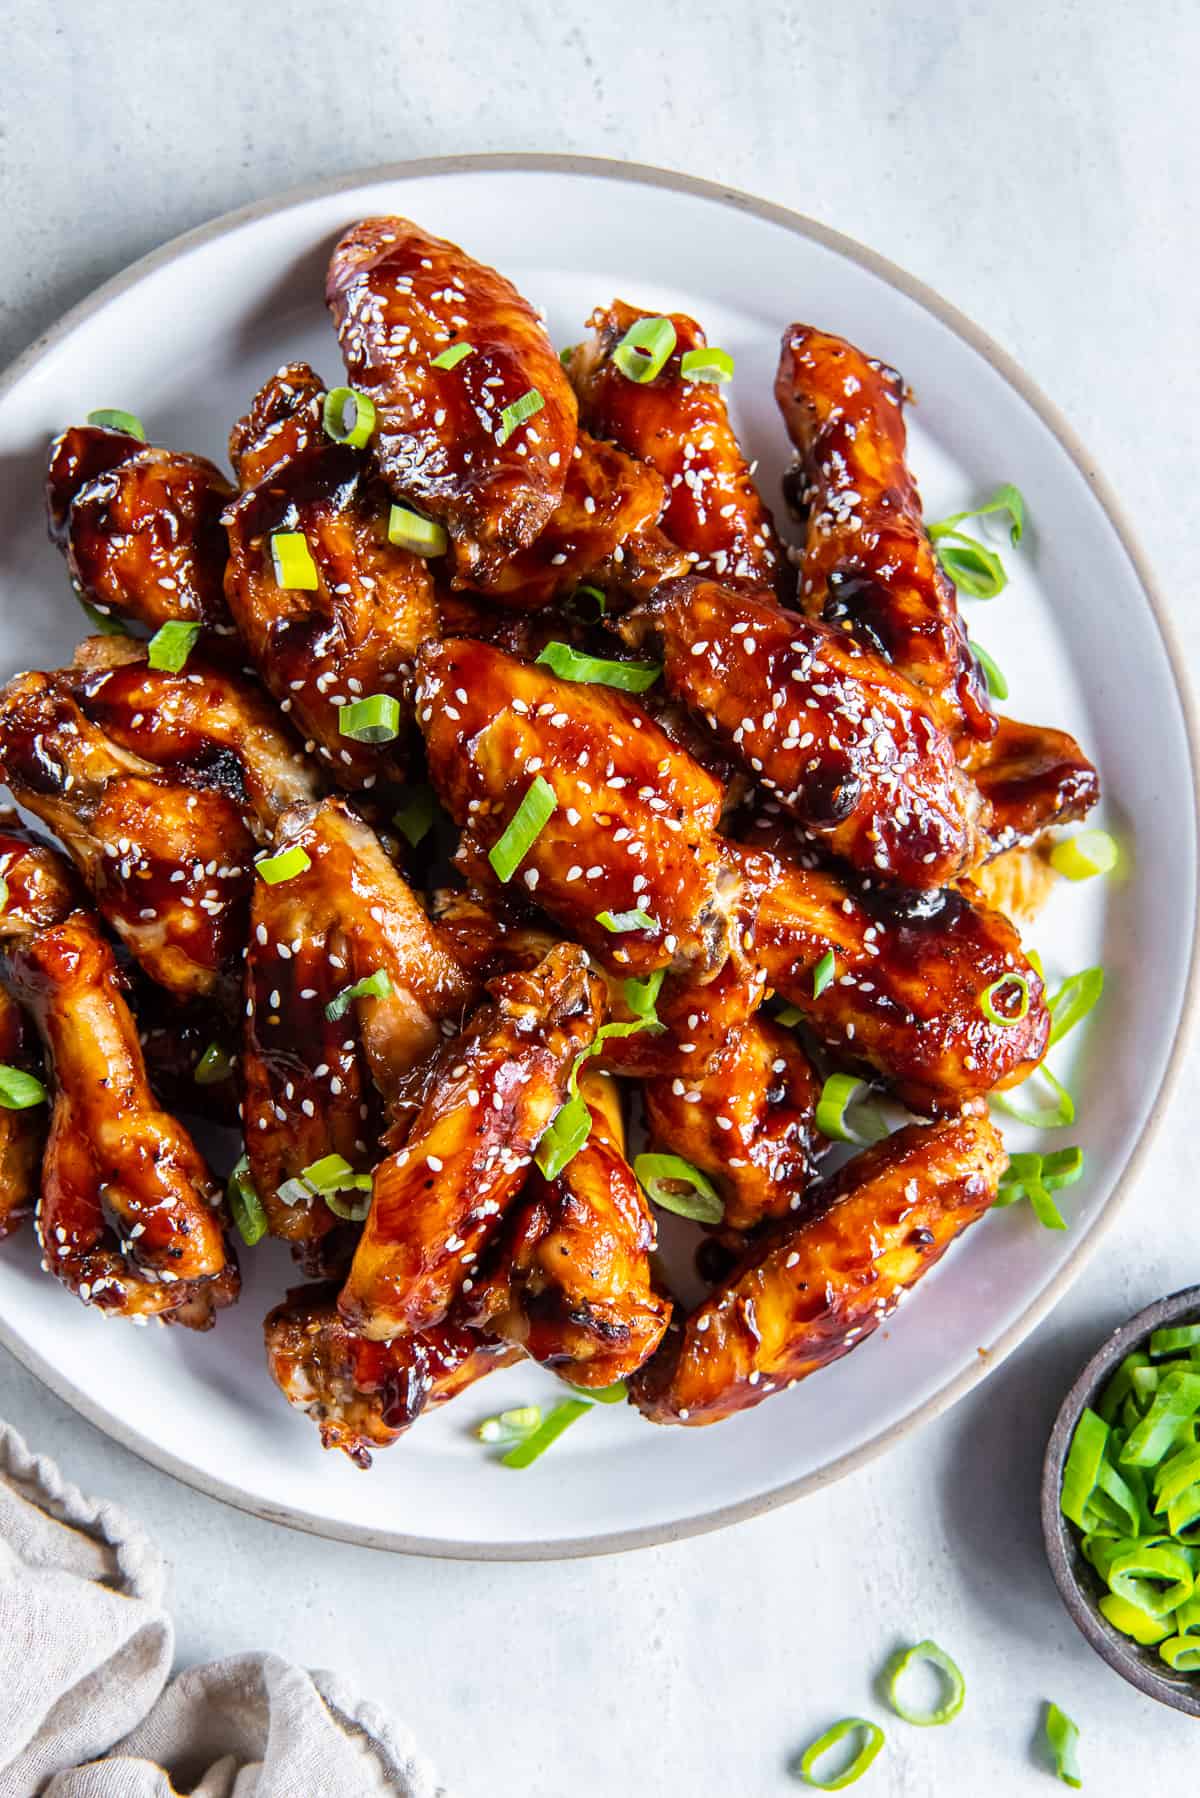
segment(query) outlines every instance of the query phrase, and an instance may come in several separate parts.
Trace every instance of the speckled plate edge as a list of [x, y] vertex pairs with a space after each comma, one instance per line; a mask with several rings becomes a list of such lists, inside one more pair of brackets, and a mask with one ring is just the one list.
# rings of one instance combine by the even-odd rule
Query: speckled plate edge
[[[448, 156], [381, 165], [298, 187], [243, 207], [171, 240], [103, 284], [41, 336], [0, 375], [0, 403], [46, 354], [96, 311], [155, 270], [194, 248], [254, 221], [367, 183], [476, 172], [550, 172], [665, 188], [723, 204], [805, 237], [854, 262], [925, 309], [988, 362], [1038, 416], [1086, 481], [1129, 558], [1159, 632], [1183, 713], [1200, 838], [1200, 734], [1184, 658], [1150, 568], [1121, 506], [1068, 421], [1008, 354], [958, 309], [889, 260], [811, 218], [729, 187], [673, 171], [611, 159], [521, 152]], [[0, 1318], [0, 1344], [60, 1398], [118, 1444], [195, 1489], [253, 1515], [309, 1533], [393, 1552], [461, 1560], [508, 1561], [570, 1559], [647, 1547], [706, 1533], [772, 1510], [845, 1477], [936, 1417], [973, 1388], [1028, 1336], [1057, 1303], [1094, 1253], [1129, 1194], [1171, 1102], [1192, 1032], [1200, 973], [1200, 905], [1194, 901], [1188, 974], [1180, 1015], [1158, 1096], [1103, 1210], [1050, 1283], [979, 1359], [945, 1384], [905, 1419], [819, 1469], [751, 1498], [680, 1522], [612, 1532], [566, 1542], [491, 1545], [437, 1540], [331, 1520], [297, 1508], [268, 1505], [240, 1488], [188, 1465], [83, 1396]]]

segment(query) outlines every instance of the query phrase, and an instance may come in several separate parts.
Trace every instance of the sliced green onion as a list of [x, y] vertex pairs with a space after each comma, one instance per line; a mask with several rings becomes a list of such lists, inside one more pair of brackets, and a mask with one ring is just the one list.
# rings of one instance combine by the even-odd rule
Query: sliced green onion
[[268, 1231], [268, 1219], [251, 1179], [248, 1156], [243, 1154], [231, 1172], [227, 1187], [227, 1200], [232, 1220], [247, 1247], [253, 1247]]
[[508, 1467], [522, 1469], [530, 1465], [575, 1421], [593, 1408], [590, 1402], [579, 1399], [569, 1399], [555, 1405], [535, 1430], [515, 1447], [502, 1457], [503, 1464]]
[[1046, 1129], [1064, 1127], [1074, 1122], [1076, 1114], [1074, 1102], [1069, 1092], [1043, 1062], [1028, 1079], [1043, 1079], [1056, 1096], [1055, 1105], [1023, 1110], [1002, 1093], [994, 1092], [990, 1095], [990, 1103], [1004, 1114], [1038, 1129]]
[[657, 1017], [656, 1004], [665, 975], [665, 970], [659, 969], [642, 978], [630, 978], [623, 983], [623, 997], [626, 1005], [643, 1028], [662, 1027]]
[[501, 836], [489, 851], [488, 860], [501, 884], [511, 880], [557, 808], [557, 799], [553, 788], [539, 773], [527, 790], [519, 806]]
[[1049, 1702], [1046, 1709], [1045, 1730], [1049, 1746], [1054, 1758], [1056, 1773], [1060, 1780], [1078, 1790], [1083, 1784], [1078, 1759], [1079, 1730], [1073, 1721], [1054, 1703]]
[[1189, 1352], [1200, 1345], [1200, 1323], [1158, 1329], [1152, 1333], [1149, 1345], [1150, 1356], [1163, 1356]]
[[625, 1380], [619, 1380], [605, 1387], [597, 1388], [573, 1387], [581, 1395], [599, 1404], [614, 1404], [624, 1402], [628, 1397], [628, 1388]]
[[411, 847], [416, 847], [431, 830], [436, 813], [436, 800], [432, 789], [426, 785], [418, 785], [410, 789], [404, 803], [393, 813], [393, 821]]
[[[862, 1718], [848, 1717], [835, 1724], [809, 1745], [794, 1764], [793, 1771], [809, 1785], [819, 1790], [829, 1792], [842, 1790], [854, 1783], [867, 1771], [882, 1749], [885, 1739], [882, 1729], [875, 1723]], [[861, 1737], [861, 1745], [851, 1760], [837, 1773], [826, 1778], [816, 1772], [817, 1763], [848, 1737]]]
[[495, 440], [498, 446], [505, 444], [519, 426], [538, 413], [545, 404], [542, 394], [535, 388], [531, 388], [516, 400], [502, 409], [500, 417], [500, 429], [496, 432]]
[[[1030, 1004], [1030, 992], [1028, 980], [1021, 974], [1014, 972], [1005, 975], [990, 984], [980, 995], [979, 1005], [984, 1016], [990, 1023], [1005, 1028], [1014, 1026], [1027, 1016]], [[997, 1001], [1003, 991], [1015, 987], [1018, 995], [1015, 1002], [1019, 1009], [1003, 1011], [998, 1008]]]
[[600, 617], [607, 612], [607, 597], [603, 590], [593, 585], [587, 584], [582, 584], [573, 591], [572, 600], [577, 604], [581, 598], [588, 598], [595, 601]]
[[1051, 1027], [1047, 1047], [1053, 1046], [1070, 1032], [1094, 1008], [1102, 994], [1104, 986], [1104, 969], [1098, 965], [1084, 970], [1068, 978], [1047, 1002], [1051, 1017]]
[[368, 442], [376, 425], [376, 408], [371, 398], [358, 390], [345, 386], [340, 386], [327, 393], [324, 403], [322, 421], [325, 432], [335, 442], [354, 448], [363, 448]]
[[819, 997], [836, 978], [836, 958], [833, 950], [827, 950], [814, 967], [813, 976], [812, 992], [814, 999]]
[[357, 1173], [341, 1154], [331, 1153], [302, 1169], [300, 1177], [316, 1192], [323, 1195], [328, 1192], [343, 1190], [369, 1190], [372, 1184], [371, 1175]]
[[625, 691], [640, 693], [647, 690], [661, 677], [662, 665], [657, 663], [627, 662], [600, 658], [578, 652], [565, 642], [555, 641], [548, 644], [536, 658], [536, 664], [549, 666], [556, 675], [572, 681], [589, 684], [599, 684]]
[[734, 372], [734, 359], [728, 352], [719, 348], [708, 346], [685, 352], [680, 361], [680, 372], [684, 380], [722, 384], [731, 380]]
[[[825, 1081], [817, 1104], [816, 1121], [818, 1130], [830, 1139], [864, 1146], [882, 1140], [889, 1132], [873, 1105], [860, 1103], [860, 1095], [867, 1090], [865, 1082], [852, 1075], [834, 1074]], [[856, 1109], [856, 1118], [853, 1122], [848, 1114], [852, 1105]]]
[[1192, 1672], [1200, 1670], [1200, 1640], [1195, 1636], [1180, 1635], [1171, 1637], [1160, 1644], [1158, 1652], [1163, 1661], [1175, 1671]]
[[195, 1083], [201, 1085], [209, 1085], [221, 1083], [229, 1077], [233, 1064], [228, 1051], [216, 1040], [207, 1045], [194, 1067], [193, 1078]]
[[541, 1408], [534, 1404], [510, 1409], [482, 1421], [477, 1427], [475, 1433], [478, 1439], [486, 1443], [511, 1443], [529, 1436], [541, 1424], [542, 1416]]
[[1108, 1383], [1097, 1406], [1098, 1412], [1107, 1423], [1113, 1424], [1123, 1401], [1132, 1390], [1132, 1376], [1135, 1369], [1149, 1367], [1148, 1357], [1140, 1351], [1134, 1351], [1124, 1359], [1113, 1378]]
[[569, 345], [559, 351], [559, 358], [560, 362], [564, 368], [568, 368], [574, 355], [578, 345]]
[[791, 1028], [803, 1022], [805, 1014], [797, 1007], [791, 1004], [785, 1004], [774, 1013], [774, 1020], [781, 1028]]
[[716, 1189], [704, 1174], [683, 1158], [675, 1155], [646, 1153], [638, 1156], [634, 1163], [634, 1173], [650, 1199], [662, 1208], [680, 1216], [709, 1225], [719, 1224], [724, 1216], [724, 1203]]
[[1052, 1192], [1074, 1184], [1082, 1175], [1084, 1160], [1082, 1149], [1073, 1147], [1045, 1155], [1032, 1153], [1016, 1154], [1010, 1157], [1009, 1167], [1001, 1178], [994, 1207], [1001, 1208], [1024, 1198], [1028, 1200], [1035, 1214], [1045, 1227], [1061, 1230], [1066, 1228], [1066, 1223], [1050, 1196]]
[[398, 504], [393, 504], [390, 509], [387, 535], [390, 543], [424, 558], [440, 556], [447, 551], [449, 539], [444, 527], [436, 521]]
[[1082, 1530], [1087, 1531], [1086, 1513], [1088, 1504], [1096, 1488], [1109, 1441], [1109, 1428], [1102, 1418], [1087, 1406], [1082, 1412], [1076, 1426], [1062, 1476], [1060, 1504], [1063, 1513]]
[[0, 1064], [0, 1107], [9, 1110], [24, 1110], [45, 1102], [47, 1098], [47, 1089], [41, 1081], [23, 1069], [7, 1064]]
[[276, 583], [281, 590], [317, 590], [320, 585], [319, 575], [304, 533], [297, 531], [282, 531], [271, 534], [270, 545]]
[[177, 673], [184, 668], [200, 634], [200, 624], [174, 620], [163, 624], [150, 639], [147, 648], [148, 665], [155, 670]]
[[656, 920], [642, 909], [637, 909], [616, 914], [607, 909], [596, 915], [596, 921], [607, 931], [615, 934], [626, 933], [636, 930], [651, 930], [656, 931], [660, 928]]
[[325, 1204], [330, 1211], [344, 1221], [364, 1222], [369, 1214], [371, 1201], [369, 1195], [372, 1184], [370, 1176], [362, 1176], [359, 1181], [368, 1191], [368, 1197], [358, 1202], [353, 1202], [344, 1198], [338, 1190], [328, 1191], [322, 1194]]
[[[910, 1648], [899, 1651], [890, 1658], [884, 1673], [884, 1691], [891, 1706], [903, 1720], [920, 1727], [940, 1726], [950, 1722], [961, 1713], [965, 1698], [965, 1681], [956, 1663], [932, 1640], [927, 1639]], [[936, 1667], [945, 1681], [945, 1695], [941, 1703], [931, 1709], [918, 1711], [911, 1708], [902, 1699], [898, 1689], [900, 1680], [913, 1663], [924, 1661]]]
[[1171, 1633], [1171, 1625], [1151, 1615], [1127, 1600], [1109, 1592], [1102, 1595], [1098, 1604], [1099, 1611], [1114, 1628], [1145, 1646], [1152, 1646], [1164, 1640]]
[[145, 442], [146, 432], [143, 423], [136, 415], [121, 409], [110, 408], [91, 411], [87, 414], [86, 423], [93, 426], [125, 433]]
[[990, 599], [999, 595], [1007, 584], [1007, 577], [1000, 556], [965, 533], [946, 531], [935, 539], [936, 554], [944, 570], [959, 591], [970, 597]]
[[1161, 1513], [1196, 1481], [1200, 1479], [1200, 1446], [1193, 1443], [1182, 1447], [1162, 1461], [1154, 1470], [1152, 1482], [1155, 1512]]
[[255, 871], [267, 884], [274, 885], [288, 881], [307, 871], [312, 866], [311, 859], [305, 850], [299, 845], [293, 845], [272, 856], [261, 859], [255, 863]]
[[390, 978], [386, 970], [379, 969], [340, 991], [324, 1008], [327, 1021], [337, 1021], [347, 1013], [353, 1001], [363, 998], [386, 998], [393, 992]]
[[1116, 840], [1107, 832], [1097, 829], [1089, 829], [1057, 842], [1051, 850], [1049, 861], [1056, 872], [1073, 881], [1080, 881], [1112, 872], [1119, 860], [1119, 850]]
[[535, 1154], [536, 1163], [546, 1180], [553, 1180], [559, 1175], [589, 1139], [592, 1123], [590, 1110], [582, 1096], [575, 1092], [561, 1107], [539, 1140]]
[[0, 915], [7, 909], [9, 898], [9, 890], [7, 881], [0, 875]]
[[474, 353], [474, 346], [468, 342], [460, 341], [449, 346], [432, 360], [431, 366], [441, 370], [451, 370], [468, 357]]
[[1195, 1586], [1195, 1577], [1189, 1557], [1183, 1548], [1164, 1542], [1134, 1546], [1117, 1554], [1109, 1563], [1106, 1578], [1112, 1592], [1119, 1597], [1124, 1597], [1151, 1615], [1167, 1616], [1192, 1596]]
[[339, 731], [342, 736], [365, 744], [374, 745], [394, 740], [399, 734], [401, 715], [399, 702], [393, 695], [375, 694], [360, 699], [341, 708], [338, 715]]
[[301, 1205], [308, 1206], [314, 1196], [312, 1190], [300, 1176], [294, 1176], [282, 1182], [276, 1190], [276, 1197], [278, 1201], [289, 1206]]
[[968, 645], [980, 665], [984, 675], [987, 689], [991, 697], [1004, 702], [1009, 696], [1009, 686], [1006, 678], [994, 659], [980, 644], [973, 640], [968, 639]]
[[81, 609], [100, 634], [110, 636], [126, 636], [130, 634], [122, 621], [110, 615], [107, 611], [81, 599], [79, 601]]
[[935, 540], [968, 519], [1001, 512], [1007, 513], [1010, 521], [1010, 540], [1014, 548], [1022, 539], [1025, 523], [1025, 506], [1022, 494], [1014, 484], [1004, 483], [990, 497], [978, 505], [927, 526], [928, 533]]
[[676, 347], [676, 330], [670, 319], [665, 317], [649, 317], [636, 320], [612, 352], [612, 361], [624, 377], [638, 384], [650, 383], [660, 373]]
[[1179, 1426], [1193, 1418], [1200, 1409], [1200, 1369], [1193, 1371], [1178, 1366], [1162, 1376], [1147, 1413], [1130, 1435], [1120, 1455], [1122, 1465], [1154, 1467], [1173, 1446]]

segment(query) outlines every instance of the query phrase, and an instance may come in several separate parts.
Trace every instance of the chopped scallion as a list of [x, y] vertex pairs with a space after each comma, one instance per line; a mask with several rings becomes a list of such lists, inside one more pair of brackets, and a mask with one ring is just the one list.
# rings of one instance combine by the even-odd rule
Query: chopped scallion
[[276, 885], [290, 880], [307, 871], [312, 865], [310, 857], [300, 845], [293, 845], [271, 856], [259, 860], [254, 864], [257, 875], [270, 885]]
[[1052, 1021], [1047, 1047], [1052, 1047], [1077, 1026], [1093, 1009], [1102, 995], [1104, 987], [1104, 971], [1102, 966], [1096, 965], [1069, 977], [1047, 1002]]
[[[882, 1140], [888, 1133], [886, 1125], [873, 1105], [861, 1103], [861, 1096], [867, 1089], [862, 1079], [846, 1074], [834, 1074], [825, 1081], [817, 1104], [816, 1121], [818, 1130], [830, 1139], [864, 1146]], [[854, 1118], [849, 1115], [854, 1106]]]
[[734, 358], [723, 349], [709, 346], [684, 352], [680, 361], [680, 372], [684, 380], [722, 384], [731, 381], [734, 371]]
[[442, 524], [401, 505], [393, 504], [390, 509], [387, 535], [390, 543], [424, 558], [431, 558], [444, 554], [448, 547], [448, 536]]
[[[1028, 1015], [1030, 1004], [1030, 992], [1028, 980], [1021, 974], [1014, 972], [1002, 976], [984, 989], [980, 996], [980, 1009], [989, 1022], [1000, 1027], [1013, 1027]], [[1012, 998], [1007, 997], [1011, 993], [1016, 995]]]
[[531, 784], [505, 830], [489, 852], [489, 864], [502, 884], [511, 880], [558, 806], [553, 787], [539, 774]]
[[339, 731], [341, 735], [361, 743], [372, 745], [393, 741], [399, 734], [401, 715], [399, 702], [393, 695], [375, 694], [360, 699], [341, 708], [338, 715]]
[[[883, 1748], [885, 1739], [883, 1730], [872, 1721], [856, 1717], [848, 1717], [834, 1724], [806, 1748], [793, 1765], [793, 1771], [810, 1786], [825, 1792], [840, 1791], [854, 1783], [866, 1772]], [[859, 1745], [852, 1759], [842, 1765], [839, 1771], [824, 1778], [816, 1770], [819, 1762], [848, 1738], [854, 1738]]]
[[460, 341], [449, 346], [432, 360], [431, 366], [440, 370], [451, 370], [474, 353], [474, 346], [468, 342]]
[[517, 428], [539, 412], [545, 404], [543, 396], [536, 388], [532, 388], [501, 410], [500, 427], [496, 434], [495, 440], [498, 446], [504, 445]]
[[318, 590], [320, 585], [319, 575], [304, 533], [299, 531], [282, 531], [271, 534], [270, 545], [276, 583], [281, 590]]
[[475, 1430], [475, 1435], [480, 1441], [491, 1444], [502, 1443], [510, 1444], [528, 1437], [542, 1422], [541, 1408], [533, 1404], [509, 1409], [482, 1421]]
[[1050, 853], [1050, 864], [1059, 874], [1073, 881], [1081, 881], [1112, 872], [1120, 859], [1117, 841], [1107, 832], [1097, 829], [1088, 829], [1056, 843]]
[[1009, 686], [1006, 678], [994, 659], [981, 645], [973, 640], [969, 640], [969, 647], [979, 663], [983, 672], [988, 693], [993, 698], [1003, 701], [1009, 697]]
[[680, 1216], [710, 1225], [720, 1224], [724, 1216], [724, 1203], [715, 1187], [703, 1173], [683, 1158], [672, 1154], [644, 1153], [634, 1160], [634, 1173], [653, 1203]]
[[386, 970], [380, 969], [341, 990], [325, 1007], [325, 1015], [328, 1021], [336, 1021], [346, 1014], [355, 1000], [366, 998], [386, 998], [393, 992], [390, 978]]
[[640, 908], [615, 914], [610, 910], [605, 910], [596, 915], [596, 921], [607, 931], [614, 934], [627, 933], [636, 930], [647, 930], [656, 931], [660, 928], [656, 920]]
[[113, 408], [105, 408], [92, 411], [87, 414], [86, 424], [96, 427], [124, 433], [146, 443], [146, 432], [143, 423], [136, 415], [124, 410]]
[[[814, 999], [819, 998], [836, 977], [836, 958], [833, 950], [827, 950], [814, 967], [812, 990]], [[797, 1011], [797, 1017], [795, 1021], [799, 1021], [800, 1015]], [[788, 1010], [794, 1010], [794, 1007], [789, 1007]], [[782, 1012], [780, 1018], [782, 1022]]]
[[155, 670], [177, 673], [184, 668], [200, 634], [200, 624], [179, 620], [172, 620], [162, 625], [150, 639], [147, 648], [148, 665]]
[[201, 1085], [212, 1085], [221, 1083], [231, 1075], [233, 1063], [228, 1051], [217, 1040], [209, 1043], [196, 1063], [193, 1072], [194, 1083]]
[[335, 442], [353, 448], [363, 448], [368, 442], [376, 425], [376, 407], [368, 395], [350, 387], [340, 386], [328, 392], [324, 402], [322, 421], [325, 432]]
[[41, 1080], [24, 1070], [8, 1064], [0, 1064], [0, 1107], [9, 1110], [24, 1110], [43, 1103], [47, 1100], [47, 1091]]
[[1059, 1779], [1073, 1788], [1080, 1789], [1083, 1783], [1078, 1757], [1079, 1730], [1073, 1721], [1054, 1703], [1049, 1702], [1046, 1709], [1045, 1730], [1050, 1749], [1054, 1758], [1055, 1770]]
[[565, 642], [555, 641], [547, 645], [536, 658], [537, 664], [549, 666], [557, 676], [580, 683], [599, 684], [625, 691], [640, 693], [649, 689], [661, 677], [662, 665], [657, 663], [627, 662], [596, 657], [578, 652]]
[[590, 1402], [580, 1399], [569, 1399], [556, 1404], [534, 1430], [501, 1458], [504, 1466], [517, 1469], [526, 1468], [546, 1451], [570, 1425], [593, 1408]]
[[251, 1179], [248, 1158], [244, 1153], [231, 1172], [227, 1187], [227, 1200], [232, 1220], [246, 1246], [254, 1246], [268, 1231], [268, 1219]]
[[432, 789], [426, 785], [416, 785], [409, 789], [404, 802], [393, 814], [393, 821], [411, 847], [416, 847], [431, 830], [436, 813], [436, 800]]
[[[946, 1725], [960, 1714], [965, 1700], [965, 1681], [956, 1663], [931, 1640], [927, 1639], [910, 1648], [898, 1651], [889, 1661], [884, 1673], [884, 1689], [889, 1702], [898, 1715], [908, 1723], [922, 1727]], [[935, 1667], [942, 1676], [945, 1683], [945, 1695], [940, 1703], [932, 1708], [923, 1710], [912, 1709], [900, 1695], [899, 1682], [914, 1662], [925, 1662]]]
[[650, 383], [661, 371], [676, 348], [676, 332], [672, 321], [665, 317], [645, 317], [635, 321], [612, 352], [612, 361], [624, 377], [638, 384]]

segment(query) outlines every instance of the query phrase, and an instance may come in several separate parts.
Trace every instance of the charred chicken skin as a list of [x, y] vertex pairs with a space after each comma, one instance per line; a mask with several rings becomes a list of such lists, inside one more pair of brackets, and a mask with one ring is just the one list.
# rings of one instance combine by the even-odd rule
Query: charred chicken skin
[[46, 494], [50, 534], [66, 554], [71, 577], [81, 597], [105, 614], [137, 622], [154, 629], [173, 619], [196, 623], [221, 633], [232, 630], [222, 593], [227, 548], [220, 515], [233, 490], [216, 466], [202, 457], [152, 447], [124, 432], [89, 425], [72, 427], [55, 440], [50, 449]]
[[837, 1359], [872, 1333], [958, 1236], [991, 1206], [1008, 1159], [995, 1128], [986, 1118], [963, 1118], [929, 1126], [908, 1126], [854, 1159], [812, 1196], [801, 1220], [778, 1224], [689, 1316], [671, 1328], [659, 1352], [632, 1381], [632, 1397], [645, 1416], [658, 1423], [708, 1424], [749, 1408]]
[[[378, 421], [372, 447], [377, 466], [395, 497], [440, 522], [448, 531], [457, 575], [477, 588], [500, 577], [504, 561], [532, 544], [561, 502], [576, 440], [578, 404], [542, 322], [509, 281], [456, 247], [400, 217], [363, 220], [349, 229], [334, 248], [325, 292], [352, 385], [372, 398]], [[446, 367], [447, 352], [465, 343], [472, 353]]]

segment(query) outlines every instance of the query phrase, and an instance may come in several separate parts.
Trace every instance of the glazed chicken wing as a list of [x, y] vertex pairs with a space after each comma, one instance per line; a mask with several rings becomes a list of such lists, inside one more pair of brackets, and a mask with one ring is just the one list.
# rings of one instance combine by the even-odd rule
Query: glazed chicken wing
[[420, 1332], [438, 1324], [474, 1280], [477, 1261], [498, 1235], [505, 1212], [523, 1185], [535, 1146], [563, 1103], [574, 1061], [590, 1044], [602, 1019], [603, 989], [579, 947], [561, 943], [532, 972], [516, 972], [491, 983], [492, 1000], [476, 1013], [465, 1032], [444, 1049], [423, 1105], [400, 1147], [376, 1169], [370, 1212], [338, 1307], [349, 1325], [374, 1341]]
[[[325, 291], [352, 385], [370, 395], [378, 421], [371, 447], [380, 471], [395, 496], [442, 523], [449, 535], [457, 575], [477, 587], [499, 576], [504, 559], [531, 545], [561, 501], [576, 437], [577, 401], [540, 318], [506, 279], [446, 241], [430, 236], [407, 219], [371, 218], [352, 226], [335, 246]], [[467, 344], [471, 353], [445, 367], [446, 352]]]
[[693, 576], [663, 588], [625, 632], [661, 641], [667, 690], [707, 722], [724, 751], [736, 756], [798, 821], [833, 852], [873, 876], [911, 888], [941, 887], [964, 875], [979, 857], [986, 813], [975, 787], [958, 767], [952, 746], [919, 691], [879, 657], [868, 653], [839, 630], [780, 608], [769, 593], [732, 589]]
[[[405, 745], [400, 737], [372, 744], [341, 733], [343, 707], [379, 694], [396, 700], [407, 718], [406, 690], [416, 648], [437, 630], [437, 613], [429, 570], [422, 558], [387, 541], [388, 509], [382, 495], [370, 486], [364, 453], [331, 440], [322, 427], [325, 387], [307, 364], [290, 364], [273, 376], [231, 433], [231, 452], [245, 491], [224, 513], [230, 547], [225, 582], [228, 605], [262, 679], [340, 785], [356, 791], [402, 773]], [[303, 533], [318, 578], [316, 589], [280, 587], [271, 548], [274, 533]]]
[[661, 372], [649, 383], [630, 381], [612, 360], [612, 353], [634, 322], [652, 315], [616, 300], [608, 309], [598, 309], [589, 321], [593, 335], [574, 350], [568, 367], [580, 401], [582, 421], [595, 436], [607, 439], [655, 468], [666, 485], [666, 508], [660, 522], [664, 533], [686, 554], [696, 572], [768, 586], [780, 583], [786, 566], [769, 511], [762, 502], [733, 431], [721, 385], [714, 382], [686, 379], [680, 365], [685, 353], [706, 347], [701, 327], [683, 314], [671, 315], [677, 345]]
[[987, 743], [971, 743], [962, 760], [992, 813], [988, 834], [992, 853], [1000, 853], [1017, 845], [1032, 842], [1047, 829], [1084, 818], [1101, 797], [1097, 771], [1068, 733], [1047, 727], [1027, 725], [1003, 716], [997, 718], [997, 734]]
[[472, 1293], [466, 1315], [490, 1334], [519, 1344], [528, 1355], [579, 1387], [602, 1388], [632, 1375], [658, 1346], [670, 1314], [670, 1303], [653, 1289], [648, 1258], [657, 1240], [654, 1221], [624, 1152], [624, 1130], [615, 1083], [605, 1074], [584, 1070], [577, 1084], [591, 1116], [591, 1136], [554, 1180], [547, 1181], [535, 1169], [509, 1217], [494, 1267]]
[[219, 469], [205, 458], [152, 447], [126, 433], [88, 425], [69, 428], [51, 445], [46, 490], [50, 533], [65, 553], [73, 582], [82, 598], [103, 613], [139, 622], [153, 629], [170, 620], [185, 620], [223, 633], [232, 630], [223, 598], [223, 575], [227, 551], [220, 513], [233, 491]]
[[634, 1401], [652, 1422], [703, 1425], [749, 1408], [837, 1359], [874, 1332], [903, 1296], [993, 1201], [1008, 1158], [990, 1120], [974, 1117], [904, 1129], [850, 1161], [810, 1202], [812, 1207], [800, 1221], [779, 1224], [687, 1318], [671, 1328], [660, 1351], [631, 1384]]
[[[254, 885], [246, 976], [247, 997], [243, 1064], [244, 1126], [252, 1179], [273, 1233], [295, 1241], [312, 1240], [334, 1227], [335, 1217], [320, 1198], [288, 1202], [278, 1189], [327, 1155], [336, 1154], [364, 1173], [373, 1164], [382, 1116], [401, 1105], [404, 1078], [427, 1063], [465, 1011], [474, 986], [366, 824], [340, 799], [288, 812], [278, 831], [277, 852], [302, 851], [309, 865], [276, 885], [259, 878]], [[349, 1000], [338, 997], [366, 978], [387, 978], [387, 992]]]
[[[515, 880], [567, 933], [623, 972], [644, 974], [663, 967], [711, 975], [726, 959], [733, 878], [712, 837], [723, 799], [719, 784], [673, 744], [638, 705], [608, 687], [566, 681], [482, 643], [458, 639], [425, 646], [418, 660], [416, 706], [437, 793], [479, 858], [499, 840], [536, 777], [553, 787], [557, 807], [523, 859]], [[596, 920], [601, 912], [624, 913], [642, 909], [655, 924], [614, 935]]]
[[369, 1341], [349, 1330], [337, 1311], [333, 1287], [313, 1286], [296, 1289], [267, 1316], [264, 1327], [269, 1370], [290, 1404], [306, 1412], [318, 1426], [324, 1448], [341, 1448], [360, 1468], [369, 1468], [373, 1451], [389, 1446], [423, 1413], [450, 1399], [483, 1376], [520, 1358], [520, 1351], [508, 1344], [490, 1341], [475, 1331], [447, 1322], [422, 1333], [385, 1342]]

